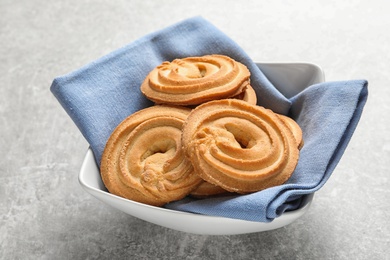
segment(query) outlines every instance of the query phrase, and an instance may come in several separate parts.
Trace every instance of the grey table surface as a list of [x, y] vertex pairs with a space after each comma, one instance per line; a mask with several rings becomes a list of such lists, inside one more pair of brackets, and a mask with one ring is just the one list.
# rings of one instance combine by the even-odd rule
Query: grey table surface
[[[390, 98], [389, 75], [390, 62], [389, 3], [383, 0], [359, 1], [233, 1], [227, 0], [205, 1], [140, 1], [75, 0], [55, 1], [31, 0], [0, 0], [0, 184], [0, 259], [265, 259], [390, 259], [390, 191], [389, 187], [390, 127]], [[188, 234], [154, 225], [125, 214], [100, 202], [81, 189], [77, 178], [88, 144], [49, 90], [52, 80], [133, 41], [146, 34], [195, 15], [202, 15], [236, 41], [256, 61], [274, 62], [283, 61], [305, 61], [318, 64], [324, 69], [327, 81], [357, 79], [367, 79], [369, 83], [369, 98], [357, 129], [340, 163], [327, 183], [317, 192], [309, 212], [292, 224], [274, 231], [231, 236], [212, 236]]]

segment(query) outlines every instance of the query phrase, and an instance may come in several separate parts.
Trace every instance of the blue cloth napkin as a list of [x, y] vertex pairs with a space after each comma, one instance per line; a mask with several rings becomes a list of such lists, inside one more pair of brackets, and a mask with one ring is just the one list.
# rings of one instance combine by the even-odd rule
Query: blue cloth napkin
[[178, 23], [159, 31], [145, 36], [69, 74], [55, 78], [51, 86], [52, 92], [75, 123], [90, 145], [99, 165], [104, 147], [111, 133], [118, 124], [129, 115], [140, 109], [154, 105], [140, 93], [140, 86], [147, 74], [156, 66], [165, 61], [170, 61], [177, 58], [210, 54], [225, 54], [245, 64], [251, 72], [251, 84], [257, 92], [258, 104], [280, 113], [292, 116], [302, 128], [305, 142], [296, 170], [286, 184], [247, 195], [238, 195], [199, 200], [187, 198], [179, 201], [167, 204], [167, 208], [204, 214], [255, 221], [268, 222], [281, 215], [284, 211], [296, 209], [305, 196], [317, 190], [327, 181], [342, 155], [351, 137], [360, 118], [368, 94], [366, 80], [360, 80], [324, 83], [311, 86], [289, 100], [277, 90], [242, 49], [226, 35], [202, 17], [194, 17]]

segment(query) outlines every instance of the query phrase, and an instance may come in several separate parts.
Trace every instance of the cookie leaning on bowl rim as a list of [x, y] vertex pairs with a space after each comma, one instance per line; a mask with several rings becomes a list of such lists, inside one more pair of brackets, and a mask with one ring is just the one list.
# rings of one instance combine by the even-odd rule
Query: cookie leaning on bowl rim
[[276, 113], [262, 107], [249, 104], [244, 101], [233, 99], [225, 99], [205, 103], [194, 109], [187, 118], [183, 127], [182, 144], [186, 155], [192, 163], [197, 173], [205, 180], [230, 192], [247, 193], [261, 190], [284, 183], [293, 173], [299, 158], [299, 145], [290, 128]]
[[181, 143], [182, 125], [191, 110], [183, 107], [163, 106], [153, 106], [138, 111], [125, 119], [116, 127], [106, 144], [102, 157], [100, 169], [103, 182], [110, 193], [135, 201], [151, 205], [160, 206], [172, 201], [181, 199], [200, 184], [202, 180], [194, 171], [192, 166], [183, 153]]

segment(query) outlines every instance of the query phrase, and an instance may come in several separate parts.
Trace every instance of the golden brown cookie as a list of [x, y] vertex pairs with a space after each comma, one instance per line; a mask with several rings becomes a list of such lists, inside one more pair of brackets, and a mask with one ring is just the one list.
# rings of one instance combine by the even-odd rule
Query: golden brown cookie
[[118, 125], [111, 135], [106, 145], [102, 158], [100, 167], [102, 179], [109, 192], [128, 199], [152, 205], [160, 206], [168, 202], [183, 198], [192, 190], [198, 186], [202, 181], [194, 171], [190, 161], [184, 155], [181, 142], [182, 126], [190, 110], [185, 108], [168, 106], [154, 106], [139, 111], [131, 115]]
[[189, 195], [195, 198], [203, 199], [204, 198], [208, 198], [212, 196], [222, 195], [227, 194], [229, 194], [230, 193], [226, 190], [220, 187], [210, 183], [206, 181], [203, 181], [197, 188], [192, 191], [191, 192]]
[[257, 191], [284, 183], [291, 175], [295, 168], [299, 157], [299, 152], [295, 138], [290, 129], [277, 114], [268, 109], [250, 104], [244, 101], [235, 99], [224, 99], [226, 100], [211, 101], [203, 104], [194, 109], [187, 118], [183, 127], [182, 144], [187, 156], [191, 161], [197, 173], [205, 180], [231, 192], [246, 193]]
[[287, 126], [289, 127], [293, 134], [299, 149], [303, 148], [304, 142], [301, 128], [292, 118], [279, 114], [278, 114], [280, 118], [284, 121]]
[[189, 105], [197, 105], [212, 100], [226, 98], [235, 96], [243, 92], [245, 88], [249, 83], [250, 73], [246, 66], [224, 55], [207, 55], [200, 57], [189, 57], [181, 59], [176, 59], [171, 62], [164, 62], [151, 71], [145, 79], [141, 86], [142, 93], [149, 99], [158, 104]]
[[253, 105], [256, 105], [257, 103], [257, 96], [255, 90], [251, 87], [253, 86], [247, 85], [244, 90], [243, 92], [238, 95], [234, 97], [232, 97], [238, 99], [243, 100]]

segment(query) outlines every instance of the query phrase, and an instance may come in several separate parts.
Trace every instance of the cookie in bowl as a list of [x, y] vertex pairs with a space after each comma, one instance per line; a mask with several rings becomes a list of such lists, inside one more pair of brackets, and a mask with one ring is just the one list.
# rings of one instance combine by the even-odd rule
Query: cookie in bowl
[[213, 100], [234, 97], [244, 92], [250, 83], [250, 72], [245, 65], [227, 56], [214, 54], [197, 57], [188, 57], [171, 61], [166, 61], [152, 70], [146, 77], [141, 86], [142, 93], [149, 99], [158, 104], [184, 105], [182, 106], [196, 105]]

